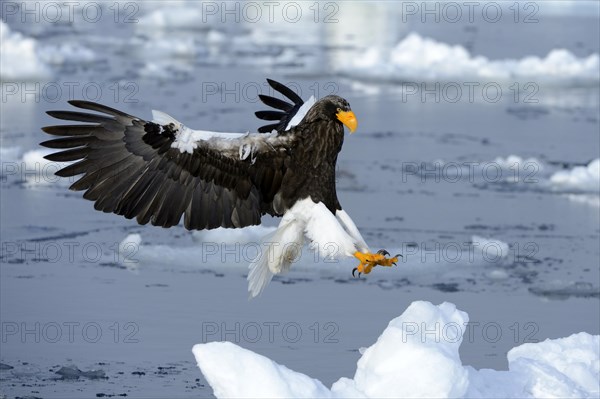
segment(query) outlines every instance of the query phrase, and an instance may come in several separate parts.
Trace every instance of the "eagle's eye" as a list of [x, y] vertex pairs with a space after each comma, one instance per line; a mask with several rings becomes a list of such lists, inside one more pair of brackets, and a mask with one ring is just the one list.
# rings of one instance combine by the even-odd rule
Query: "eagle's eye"
[[338, 107], [337, 110], [338, 113], [342, 111], [342, 109]]

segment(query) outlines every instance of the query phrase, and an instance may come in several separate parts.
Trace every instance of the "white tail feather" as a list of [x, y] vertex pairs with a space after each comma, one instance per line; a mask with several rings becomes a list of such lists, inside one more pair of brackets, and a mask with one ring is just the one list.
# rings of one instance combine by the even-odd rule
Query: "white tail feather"
[[262, 261], [263, 255], [260, 258], [250, 264], [249, 268], [250, 270], [247, 278], [248, 282], [248, 287], [249, 297], [253, 298], [259, 295], [266, 287], [272, 279], [274, 274], [270, 272], [268, 265]]
[[248, 290], [250, 298], [258, 296], [267, 286], [275, 274], [279, 274], [287, 272], [290, 268], [293, 261], [297, 259], [301, 251], [304, 239], [304, 226], [296, 220], [289, 220], [284, 217], [277, 230], [264, 237], [262, 241], [262, 248], [265, 248], [254, 261], [249, 265], [248, 284]]

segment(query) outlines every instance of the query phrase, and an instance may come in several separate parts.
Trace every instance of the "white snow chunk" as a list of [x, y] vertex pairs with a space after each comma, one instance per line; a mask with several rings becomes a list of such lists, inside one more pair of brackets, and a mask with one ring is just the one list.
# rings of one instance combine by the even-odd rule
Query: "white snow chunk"
[[56, 172], [72, 163], [73, 162], [61, 162], [49, 161], [43, 157], [55, 151], [47, 149], [41, 149], [31, 150], [23, 152], [20, 147], [0, 147], [0, 159], [5, 167], [2, 168], [3, 177], [17, 179], [25, 183], [25, 187], [30, 188], [37, 186], [43, 186], [56, 184], [65, 185], [71, 184], [75, 181], [76, 177], [64, 178], [55, 175]]
[[186, 6], [182, 3], [179, 4], [175, 3], [168, 6], [158, 8], [139, 18], [137, 27], [151, 31], [160, 30], [209, 30], [218, 18], [212, 18], [208, 15], [203, 15], [202, 10], [198, 7], [194, 7]]
[[166, 58], [174, 57], [185, 58], [192, 58], [204, 49], [201, 46], [197, 45], [193, 38], [185, 36], [183, 37], [151, 37], [148, 41], [144, 41], [138, 44], [138, 40], [132, 42], [132, 45], [141, 44], [143, 55], [155, 60], [158, 56]]
[[17, 146], [12, 146], [14, 147], [0, 147], [0, 160], [3, 162], [13, 162], [18, 160], [21, 153], [21, 148]]
[[41, 79], [51, 76], [50, 70], [44, 61], [38, 54], [39, 47], [38, 43], [35, 39], [23, 36], [21, 33], [13, 32], [8, 25], [4, 21], [0, 20], [0, 46], [2, 50], [2, 55], [0, 58], [0, 80], [5, 81], [17, 80], [22, 81]]
[[353, 379], [341, 378], [328, 389], [319, 381], [278, 364], [265, 357], [228, 342], [215, 342], [195, 345], [192, 350], [199, 368], [212, 388], [216, 397], [250, 397], [381, 398], [385, 397], [438, 398], [460, 397], [475, 398], [483, 397], [530, 398], [564, 397], [573, 398], [598, 397], [600, 381], [599, 357], [600, 337], [584, 333], [575, 334], [571, 337], [518, 346], [508, 353], [509, 371], [479, 370], [462, 365], [458, 352], [469, 316], [449, 302], [436, 306], [428, 302], [417, 301], [412, 303], [401, 316], [392, 320], [375, 343], [368, 348], [360, 351], [362, 355], [357, 364], [357, 370]]
[[131, 272], [137, 273], [139, 265], [139, 261], [138, 256], [140, 248], [141, 248], [142, 238], [140, 234], [129, 234], [126, 238], [121, 241], [118, 248], [119, 263], [126, 267]]
[[130, 234], [124, 239], [123, 239], [119, 245], [119, 252], [126, 252], [131, 245], [133, 245], [137, 246], [141, 245], [142, 239], [141, 235], [136, 233], [132, 234]]
[[510, 155], [505, 158], [501, 157], [494, 158], [494, 162], [503, 169], [510, 169], [523, 171], [532, 168], [536, 168], [536, 171], [544, 169], [543, 163], [537, 159], [532, 157], [528, 158], [523, 158], [517, 155]]
[[591, 194], [568, 194], [567, 197], [569, 200], [576, 203], [588, 205], [593, 207], [600, 208], [600, 196]]
[[89, 64], [97, 60], [97, 56], [93, 51], [78, 44], [72, 43], [64, 43], [57, 45], [41, 45], [36, 39], [27, 37], [20, 33], [12, 31], [4, 21], [0, 21], [0, 46], [2, 50], [2, 57], [0, 57], [0, 80], [5, 81], [15, 80], [22, 81], [46, 79], [53, 75], [50, 66], [69, 64]]
[[501, 258], [506, 258], [509, 254], [509, 245], [506, 243], [500, 240], [473, 235], [471, 239], [472, 244], [476, 250], [481, 252], [483, 256], [486, 260], [498, 260]]
[[300, 398], [332, 397], [327, 388], [319, 381], [280, 365], [267, 358], [228, 342], [213, 342], [215, 343], [199, 344], [195, 345], [192, 350], [197, 363], [213, 390], [214, 395], [218, 397], [273, 398], [293, 397]]
[[219, 228], [208, 230], [193, 231], [192, 234], [195, 241], [207, 243], [207, 242], [221, 244], [239, 244], [260, 243], [263, 237], [275, 231], [277, 227], [269, 227], [261, 225], [256, 225], [237, 229]]
[[55, 184], [70, 184], [74, 182], [74, 178], [72, 177], [67, 179], [56, 176], [55, 173], [59, 170], [73, 163], [74, 162], [57, 162], [48, 160], [43, 157], [54, 152], [53, 150], [43, 149], [38, 150], [31, 150], [24, 153], [19, 164], [21, 176], [25, 177], [26, 185], [30, 187], [35, 186], [41, 186]]
[[[537, 184], [536, 188], [545, 192], [564, 194], [564, 197], [575, 203], [585, 204], [594, 207], [600, 207], [600, 158], [594, 159], [584, 166], [576, 166], [569, 169], [560, 170], [555, 166], [544, 162], [532, 157], [526, 158], [516, 155], [510, 155], [506, 157], [497, 157], [490, 163], [482, 163], [479, 167], [480, 173], [490, 173], [489, 178], [495, 178], [494, 174], [499, 173], [497, 169], [501, 169], [503, 182], [521, 184], [523, 188], [532, 184]], [[486, 171], [487, 165], [496, 165], [496, 170], [490, 168], [490, 172]]]
[[[462, 339], [462, 329], [468, 321], [468, 314], [459, 310], [450, 302], [435, 306], [427, 302], [413, 302], [400, 317], [392, 320], [374, 345], [367, 349], [357, 363], [357, 370], [353, 380], [341, 380], [332, 385], [332, 390], [340, 398], [354, 391], [359, 392], [367, 397], [389, 398], [408, 397], [462, 397], [468, 388], [468, 374], [462, 366], [458, 352]], [[424, 331], [435, 331], [425, 335]]]
[[50, 45], [38, 48], [38, 53], [41, 60], [50, 65], [79, 64], [91, 64], [97, 60], [96, 54], [91, 50], [76, 44], [68, 43], [57, 45]]
[[570, 170], [560, 171], [553, 174], [550, 178], [550, 182], [555, 189], [600, 193], [600, 159], [595, 159], [586, 166], [577, 166]]
[[488, 277], [491, 279], [496, 280], [503, 280], [508, 279], [509, 275], [505, 270], [499, 269], [494, 269], [488, 273]]
[[459, 79], [469, 79], [509, 81], [521, 78], [535, 78], [537, 82], [556, 84], [580, 84], [595, 83], [599, 81], [600, 56], [596, 53], [584, 58], [578, 58], [566, 49], [555, 49], [550, 51], [546, 57], [528, 56], [521, 59], [512, 59], [490, 60], [484, 56], [472, 56], [467, 49], [459, 45], [451, 45], [421, 36], [412, 32], [391, 49], [370, 48], [364, 54], [354, 57], [355, 61], [342, 69], [341, 73], [354, 78], [381, 81], [399, 81], [409, 79], [416, 79], [433, 81]]
[[555, 398], [578, 397], [598, 397], [600, 393], [600, 336], [594, 336], [584, 332], [565, 338], [552, 340], [548, 339], [540, 343], [528, 343], [512, 349], [508, 353], [509, 369], [531, 377], [525, 384], [525, 392], [534, 397]]

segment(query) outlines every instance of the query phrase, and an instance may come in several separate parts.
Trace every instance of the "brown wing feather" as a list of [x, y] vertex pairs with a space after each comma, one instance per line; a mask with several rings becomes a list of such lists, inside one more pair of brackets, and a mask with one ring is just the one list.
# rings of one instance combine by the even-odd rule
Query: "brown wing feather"
[[164, 227], [176, 226], [184, 215], [184, 226], [192, 231], [220, 227], [240, 227], [259, 224], [263, 213], [274, 213], [271, 203], [282, 183], [288, 151], [284, 145], [269, 145], [269, 150], [242, 161], [237, 154], [224, 152], [207, 144], [198, 146], [191, 154], [170, 146], [175, 138], [169, 127], [146, 121], [100, 104], [82, 101], [70, 101], [76, 107], [96, 111], [102, 114], [66, 111], [50, 111], [50, 115], [59, 119], [95, 123], [88, 125], [49, 126], [42, 129], [49, 134], [60, 137], [41, 143], [45, 147], [64, 150], [47, 156], [49, 160], [66, 161], [79, 161], [58, 171], [57, 175], [65, 177], [84, 175], [69, 187], [73, 190], [85, 190], [84, 198], [95, 202], [95, 209], [122, 215], [130, 219], [135, 217], [140, 224], [150, 223]]

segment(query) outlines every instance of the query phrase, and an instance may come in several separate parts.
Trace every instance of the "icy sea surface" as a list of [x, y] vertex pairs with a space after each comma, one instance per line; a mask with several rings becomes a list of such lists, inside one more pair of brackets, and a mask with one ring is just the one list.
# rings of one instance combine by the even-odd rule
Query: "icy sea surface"
[[[415, 301], [452, 302], [471, 316], [459, 351], [463, 363], [478, 368], [508, 369], [506, 352], [517, 345], [581, 333], [600, 334], [600, 128], [598, 59], [600, 36], [597, 8], [589, 1], [574, 9], [555, 3], [539, 6], [536, 23], [515, 23], [507, 2], [503, 9], [506, 17], [493, 24], [484, 20], [426, 23], [413, 16], [405, 20], [397, 4], [338, 3], [335, 23], [322, 23], [331, 10], [322, 8], [316, 23], [308, 3], [300, 3], [307, 17], [297, 23], [227, 22], [203, 17], [197, 2], [147, 3], [120, 9], [117, 20], [108, 4], [102, 6], [103, 17], [93, 24], [75, 14], [73, 22], [22, 22], [20, 12], [2, 14], [1, 191], [0, 316], [1, 320], [0, 397], [212, 397], [212, 391], [197, 367], [190, 348], [197, 343], [228, 340], [330, 385], [342, 376], [352, 377], [360, 348], [370, 346], [389, 322]], [[265, 217], [265, 228], [192, 234], [180, 227], [164, 230], [93, 210], [93, 205], [52, 175], [57, 166], [43, 161], [41, 126], [56, 124], [44, 111], [67, 108], [69, 98], [91, 99], [148, 119], [153, 108], [169, 113], [192, 128], [246, 132], [261, 126], [252, 113], [261, 109], [255, 94], [269, 93], [266, 76], [291, 85], [306, 99], [336, 93], [349, 100], [360, 124], [356, 134], [347, 136], [338, 161], [338, 196], [371, 247], [405, 255], [397, 268], [379, 269], [357, 280], [351, 277], [354, 260], [331, 262], [316, 258], [306, 249], [289, 274], [276, 278], [259, 299], [247, 301], [246, 266], [256, 253], [258, 238], [278, 222]], [[438, 73], [446, 67], [454, 70], [449, 76]]]

